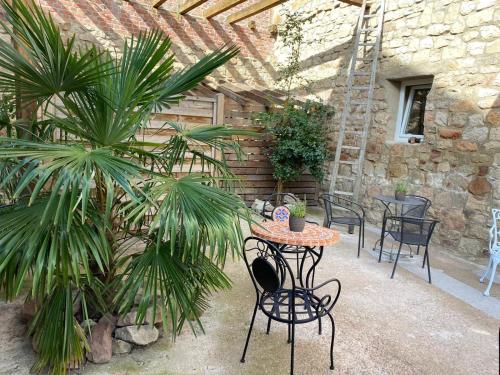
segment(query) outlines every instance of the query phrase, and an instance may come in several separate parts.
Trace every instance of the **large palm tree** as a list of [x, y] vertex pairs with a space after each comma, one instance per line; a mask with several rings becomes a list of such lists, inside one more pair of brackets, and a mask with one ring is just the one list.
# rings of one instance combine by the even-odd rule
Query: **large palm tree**
[[[232, 138], [239, 131], [225, 126], [201, 126], [189, 129], [177, 124], [165, 123], [177, 133], [165, 143], [142, 142], [136, 136], [141, 127], [145, 126], [155, 110], [178, 102], [206, 76], [238, 53], [237, 48], [228, 46], [208, 55], [189, 68], [174, 73], [170, 40], [159, 31], [146, 31], [124, 42], [119, 58], [94, 46], [76, 47], [75, 37], [63, 41], [57, 24], [34, 3], [18, 0], [0, 0], [6, 15], [6, 22], [1, 24], [14, 43], [0, 39], [0, 90], [5, 98], [14, 98], [19, 110], [32, 108], [39, 115], [29, 122], [18, 120], [10, 124], [9, 136], [0, 137], [0, 192], [7, 195], [14, 204], [0, 210], [0, 288], [8, 299], [13, 299], [29, 286], [29, 298], [36, 302], [37, 310], [29, 329], [40, 352], [34, 370], [48, 369], [54, 373], [65, 373], [68, 364], [82, 361], [85, 350], [89, 350], [84, 331], [74, 313], [74, 301], [81, 301], [83, 318], [107, 313], [122, 314], [128, 312], [139, 294], [137, 324], [143, 322], [148, 307], [161, 312], [163, 324], [176, 334], [188, 318], [197, 320], [198, 312], [204, 308], [210, 292], [229, 286], [229, 281], [221, 269], [228, 253], [235, 255], [241, 240], [239, 219], [247, 214], [244, 204], [230, 189], [232, 177], [224, 162], [205, 155], [202, 145], [218, 149], [239, 147]], [[204, 167], [201, 173], [188, 173], [177, 179], [172, 171], [176, 165], [189, 172], [192, 164], [183, 162], [187, 156]], [[140, 240], [144, 245], [140, 251], [130, 251], [131, 244]]]

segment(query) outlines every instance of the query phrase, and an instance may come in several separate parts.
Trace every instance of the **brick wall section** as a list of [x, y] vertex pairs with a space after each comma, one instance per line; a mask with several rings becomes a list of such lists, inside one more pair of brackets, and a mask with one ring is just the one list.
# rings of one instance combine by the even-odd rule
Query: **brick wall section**
[[[365, 165], [362, 202], [367, 209], [371, 222], [380, 222], [380, 206], [372, 197], [378, 193], [393, 194], [394, 182], [403, 179], [411, 180], [410, 191], [429, 197], [433, 203], [430, 214], [441, 220], [435, 240], [455, 251], [465, 255], [478, 256], [486, 251], [491, 208], [500, 206], [500, 57], [500, 2], [493, 0], [395, 0], [388, 1], [374, 104], [374, 120], [370, 132]], [[302, 73], [312, 82], [311, 87], [314, 93], [335, 106], [338, 112], [331, 131], [332, 153], [336, 144], [335, 131], [338, 127], [345, 94], [347, 65], [353, 43], [353, 31], [359, 8], [328, 0], [296, 0], [285, 4], [304, 15], [305, 44], [302, 57]], [[428, 98], [425, 122], [425, 142], [415, 145], [394, 142], [397, 103], [394, 99], [394, 80], [434, 75], [433, 85]], [[287, 53], [277, 40], [273, 62], [283, 61]], [[329, 181], [325, 181], [324, 188], [328, 187]]]
[[[75, 33], [79, 42], [93, 42], [111, 50], [121, 48], [124, 38], [152, 28], [160, 29], [171, 38], [173, 45], [172, 49], [176, 56], [179, 66], [185, 66], [193, 63], [207, 53], [225, 44], [234, 43], [241, 47], [240, 55], [214, 73], [215, 77], [232, 81], [254, 83], [264, 85], [274, 77], [275, 71], [267, 61], [274, 41], [267, 29], [269, 14], [263, 14], [255, 19], [259, 20], [259, 27], [254, 30], [249, 29], [246, 22], [232, 26], [225, 22], [226, 12], [209, 21], [199, 17], [201, 10], [194, 10], [184, 17], [166, 9], [166, 4], [172, 9], [176, 7], [176, 3], [167, 3], [158, 9], [153, 8], [151, 0], [39, 0], [42, 7], [50, 13], [68, 35]], [[210, 0], [205, 6], [211, 5], [214, 0]]]

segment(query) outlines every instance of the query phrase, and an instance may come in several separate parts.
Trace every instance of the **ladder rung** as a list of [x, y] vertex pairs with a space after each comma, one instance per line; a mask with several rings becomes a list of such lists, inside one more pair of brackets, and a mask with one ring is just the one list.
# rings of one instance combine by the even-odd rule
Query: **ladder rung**
[[350, 103], [353, 104], [368, 104], [368, 101], [366, 100], [351, 100]]
[[377, 44], [375, 43], [359, 43], [358, 46], [374, 46]]
[[355, 165], [358, 163], [355, 161], [349, 161], [343, 160], [339, 160], [340, 165], [341, 164], [350, 165]]
[[356, 61], [371, 62], [374, 60], [372, 59], [360, 57], [356, 57]]
[[366, 15], [363, 15], [363, 18], [367, 19], [377, 17], [378, 14], [370, 14]]
[[371, 28], [361, 28], [361, 32], [366, 32], [375, 31], [378, 29], [375, 27]]
[[337, 179], [340, 179], [353, 181], [356, 179], [354, 177], [350, 177], [346, 176], [337, 175]]
[[336, 194], [345, 195], [351, 196], [354, 194], [351, 192], [337, 191], [337, 190], [333, 192]]
[[370, 88], [370, 86], [352, 86], [352, 89], [355, 90], [369, 90]]
[[361, 131], [345, 130], [345, 133], [356, 134], [360, 135], [364, 133]]
[[369, 76], [372, 74], [369, 72], [364, 72], [358, 71], [360, 72], [354, 72], [354, 76]]
[[361, 148], [358, 146], [354, 146], [342, 145], [341, 147], [345, 149], [355, 150], [359, 150]]

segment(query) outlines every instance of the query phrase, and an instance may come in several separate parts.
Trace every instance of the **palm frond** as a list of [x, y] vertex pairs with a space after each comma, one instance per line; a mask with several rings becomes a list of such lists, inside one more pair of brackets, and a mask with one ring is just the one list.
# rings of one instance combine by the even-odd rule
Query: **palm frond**
[[156, 214], [151, 224], [151, 229], [158, 238], [157, 243], [170, 241], [173, 252], [175, 244], [185, 256], [195, 257], [199, 254], [205, 252], [208, 257], [223, 263], [228, 251], [234, 256], [238, 253], [241, 246], [242, 234], [240, 226], [240, 217], [249, 220], [249, 212], [245, 205], [237, 195], [212, 185], [213, 178], [201, 175], [191, 174], [177, 180], [155, 177], [155, 183], [148, 195], [148, 202], [157, 202]]
[[1, 0], [1, 4], [6, 13], [8, 24], [0, 22], [3, 29], [24, 53], [20, 53], [9, 41], [4, 39], [0, 39], [0, 90], [14, 94], [23, 102], [34, 100], [40, 104], [47, 101], [56, 94], [66, 95], [70, 93], [81, 92], [88, 92], [93, 85], [102, 77], [102, 69], [97, 69], [102, 54], [94, 47], [90, 47], [84, 52], [77, 51], [74, 37], [65, 42], [63, 41], [58, 27], [50, 16], [45, 15], [42, 10], [31, 1], [13, 0], [12, 4], [6, 0]]
[[239, 48], [234, 45], [228, 45], [222, 47], [200, 59], [197, 63], [171, 76], [164, 84], [164, 89], [155, 104], [160, 107], [168, 107], [173, 104], [177, 103], [182, 99], [185, 92], [194, 88], [207, 76], [239, 53]]
[[[45, 197], [39, 199], [29, 207], [25, 200], [18, 201], [15, 205], [2, 210], [0, 217], [0, 287], [5, 293], [8, 300], [13, 299], [18, 295], [28, 275], [32, 277], [31, 292], [34, 299], [43, 298], [59, 281], [62, 276], [73, 280], [77, 286], [83, 274], [92, 279], [92, 265], [95, 264], [100, 272], [105, 272], [109, 265], [111, 250], [106, 238], [106, 223], [102, 221], [100, 213], [94, 206], [88, 205], [85, 217], [80, 210], [73, 210], [72, 216], [62, 216], [57, 214], [57, 210], [70, 211], [68, 201], [61, 205], [51, 204], [51, 197]], [[70, 220], [72, 225], [67, 225]]]
[[73, 314], [73, 304], [72, 291], [70, 285], [56, 285], [51, 291], [41, 305], [30, 325], [29, 332], [33, 337], [35, 344], [39, 351], [37, 360], [33, 366], [31, 371], [38, 372], [44, 370], [48, 370], [54, 374], [66, 374], [68, 370], [69, 365], [78, 365], [83, 361], [85, 350], [90, 350], [83, 330], [79, 325]]
[[173, 334], [179, 333], [187, 316], [197, 322], [199, 327], [203, 328], [198, 318], [200, 312], [207, 308], [206, 297], [212, 292], [230, 287], [230, 281], [220, 269], [207, 257], [203, 255], [195, 257], [185, 257], [181, 251], [171, 251], [172, 244], [167, 242], [161, 242], [158, 248], [154, 243], [147, 247], [144, 252], [133, 256], [125, 271], [119, 280], [121, 287], [114, 300], [120, 307], [119, 312], [123, 314], [129, 311], [133, 305], [136, 294], [140, 294], [141, 298], [137, 308], [138, 312], [136, 324], [141, 324], [144, 320], [148, 311], [152, 306], [152, 316], [156, 316], [156, 311], [160, 311], [165, 328], [170, 321]]
[[88, 204], [92, 186], [101, 183], [107, 185], [110, 196], [106, 201], [106, 206], [110, 205], [115, 184], [133, 197], [135, 196], [133, 185], [133, 181], [140, 178], [140, 172], [149, 172], [138, 165], [114, 155], [112, 150], [108, 148], [88, 149], [78, 144], [47, 144], [0, 137], [0, 160], [16, 160], [16, 167], [0, 183], [0, 188], [9, 183], [12, 173], [21, 173], [13, 198], [21, 197], [29, 185], [33, 187], [30, 197], [30, 202], [34, 202], [40, 192], [50, 184], [51, 197], [49, 207], [57, 206], [56, 218], [62, 213], [58, 209], [63, 206], [64, 202], [69, 201], [67, 216], [71, 217], [71, 212], [80, 204], [85, 218], [85, 209]]

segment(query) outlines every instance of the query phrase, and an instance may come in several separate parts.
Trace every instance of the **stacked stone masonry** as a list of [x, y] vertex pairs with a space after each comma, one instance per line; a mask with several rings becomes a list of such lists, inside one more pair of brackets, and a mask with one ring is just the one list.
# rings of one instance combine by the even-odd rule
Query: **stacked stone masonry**
[[[372, 197], [380, 193], [393, 194], [395, 181], [406, 180], [410, 182], [410, 192], [428, 197], [433, 201], [430, 215], [441, 221], [434, 239], [451, 250], [467, 256], [480, 256], [487, 251], [488, 229], [492, 207], [500, 207], [500, 48], [500, 2], [493, 0], [393, 0], [387, 2], [380, 60], [374, 97], [373, 121], [369, 135], [363, 181], [362, 203], [367, 209], [370, 221], [380, 223], [381, 208]], [[332, 156], [336, 145], [336, 136], [345, 94], [348, 60], [352, 52], [354, 28], [359, 8], [328, 0], [297, 0], [282, 5], [303, 15], [305, 40], [302, 57], [302, 74], [310, 81], [313, 94], [334, 105], [338, 112], [330, 131]], [[433, 76], [432, 87], [427, 99], [424, 127], [424, 141], [418, 144], [395, 142], [395, 127], [398, 101], [394, 99], [395, 86], [403, 79]], [[276, 64], [285, 59], [287, 52], [277, 40], [272, 63]], [[329, 185], [328, 179], [324, 184], [325, 191]], [[274, 21], [279, 22], [280, 16], [275, 16]], [[331, 172], [332, 163], [326, 168]], [[304, 90], [297, 88], [299, 95]]]

